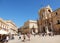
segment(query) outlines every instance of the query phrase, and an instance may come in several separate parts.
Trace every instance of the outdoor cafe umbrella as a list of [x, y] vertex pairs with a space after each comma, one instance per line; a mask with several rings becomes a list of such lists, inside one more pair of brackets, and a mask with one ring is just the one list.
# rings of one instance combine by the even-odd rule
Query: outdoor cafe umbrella
[[0, 32], [0, 34], [8, 34], [8, 32], [3, 29], [1, 29]]

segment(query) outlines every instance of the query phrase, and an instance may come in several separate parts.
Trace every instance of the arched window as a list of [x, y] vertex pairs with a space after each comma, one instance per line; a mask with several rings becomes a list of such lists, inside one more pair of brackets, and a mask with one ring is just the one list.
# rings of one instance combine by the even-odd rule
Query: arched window
[[48, 11], [51, 12], [50, 8]]

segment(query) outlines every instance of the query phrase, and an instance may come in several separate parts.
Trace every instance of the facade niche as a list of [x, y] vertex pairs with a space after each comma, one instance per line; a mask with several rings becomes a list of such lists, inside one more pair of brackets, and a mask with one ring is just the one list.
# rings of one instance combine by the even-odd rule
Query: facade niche
[[56, 16], [58, 14], [56, 11]]
[[57, 24], [60, 24], [60, 20], [57, 20]]

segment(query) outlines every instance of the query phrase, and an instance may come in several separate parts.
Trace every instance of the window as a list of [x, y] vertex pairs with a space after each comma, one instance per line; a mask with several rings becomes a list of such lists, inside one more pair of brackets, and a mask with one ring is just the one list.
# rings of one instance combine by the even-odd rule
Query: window
[[56, 11], [56, 16], [58, 14]]
[[45, 16], [45, 12], [43, 12], [42, 17], [44, 20], [45, 18], [44, 19]]
[[60, 24], [60, 20], [57, 20], [57, 24]]
[[47, 11], [52, 12], [50, 10]]
[[51, 25], [51, 23], [48, 24]]
[[43, 27], [43, 32], [46, 32], [45, 27]]
[[48, 29], [51, 33], [52, 29], [51, 28]]
[[43, 19], [43, 15], [42, 13], [42, 17]]

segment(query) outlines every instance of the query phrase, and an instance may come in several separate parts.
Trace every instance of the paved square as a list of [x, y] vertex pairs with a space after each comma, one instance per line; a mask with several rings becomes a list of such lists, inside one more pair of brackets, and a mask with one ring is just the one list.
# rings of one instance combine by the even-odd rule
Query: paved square
[[16, 35], [14, 40], [9, 40], [9, 42], [7, 43], [60, 43], [60, 35], [52, 36], [43, 36], [45, 37], [36, 35], [35, 37], [33, 36], [31, 36], [31, 40], [29, 42], [26, 38], [25, 42], [22, 42], [21, 39], [17, 38], [19, 37], [17, 36]]

